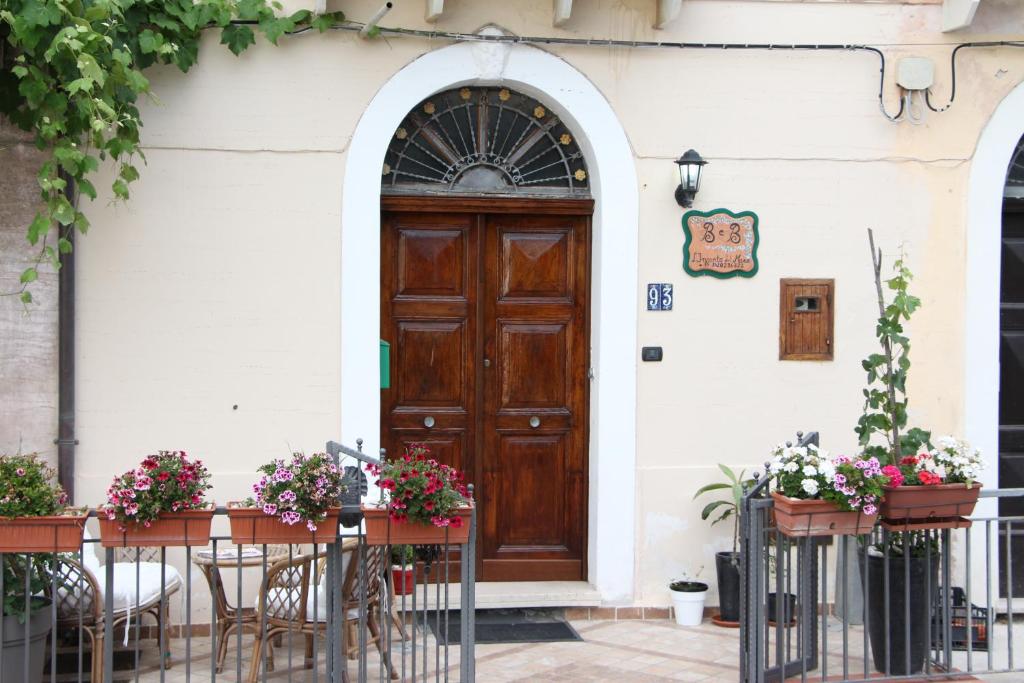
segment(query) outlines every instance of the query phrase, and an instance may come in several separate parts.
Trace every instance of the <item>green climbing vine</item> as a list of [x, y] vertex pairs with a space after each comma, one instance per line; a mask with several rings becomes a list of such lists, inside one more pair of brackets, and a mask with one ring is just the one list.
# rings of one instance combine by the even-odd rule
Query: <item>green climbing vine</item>
[[[903, 326], [921, 305], [920, 299], [909, 293], [909, 284], [913, 277], [902, 254], [893, 264], [893, 276], [887, 280], [882, 279], [882, 251], [875, 247], [872, 230], [868, 230], [879, 311], [875, 334], [883, 352], [871, 354], [861, 363], [867, 374], [867, 386], [863, 391], [865, 402], [863, 412], [855, 429], [861, 446], [866, 454], [874, 455], [884, 464], [899, 464], [902, 454], [913, 454], [930, 439], [930, 432], [917, 428], [907, 428], [909, 400], [905, 389], [911, 364], [909, 355], [911, 344]], [[887, 304], [884, 291], [887, 286], [891, 294], [891, 299]]]
[[69, 200], [68, 183], [75, 185], [74, 197], [96, 198], [97, 192], [91, 180], [102, 162], [113, 163], [117, 172], [111, 187], [115, 200], [128, 200], [131, 183], [139, 177], [138, 161], [146, 161], [141, 147], [139, 99], [150, 94], [150, 85], [143, 71], [153, 64], [173, 65], [185, 73], [197, 62], [201, 37], [205, 30], [220, 30], [220, 42], [237, 56], [254, 44], [258, 33], [275, 45], [284, 34], [311, 29], [322, 32], [345, 19], [341, 12], [317, 15], [305, 10], [281, 17], [281, 4], [265, 0], [0, 0], [0, 113], [19, 128], [33, 133], [36, 146], [49, 153], [37, 174], [42, 202], [26, 232], [27, 242], [37, 248], [35, 259], [20, 275], [20, 288], [15, 292], [26, 305], [32, 301], [30, 286], [44, 262], [59, 269], [61, 255], [72, 251], [71, 231], [86, 232], [90, 223], [76, 201]]

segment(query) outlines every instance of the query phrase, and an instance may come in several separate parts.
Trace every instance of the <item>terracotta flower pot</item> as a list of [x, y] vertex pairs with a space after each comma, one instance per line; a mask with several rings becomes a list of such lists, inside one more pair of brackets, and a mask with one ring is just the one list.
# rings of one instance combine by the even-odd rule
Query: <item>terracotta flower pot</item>
[[467, 543], [469, 539], [472, 504], [457, 511], [458, 516], [462, 519], [462, 525], [458, 527], [439, 527], [418, 522], [395, 522], [391, 520], [387, 509], [363, 504], [361, 508], [364, 516], [367, 543], [371, 545], [441, 545], [446, 543], [454, 545]]
[[973, 512], [977, 502], [981, 488], [981, 483], [975, 483], [970, 486], [962, 484], [918, 485], [912, 486], [884, 487], [884, 497], [881, 507], [881, 516], [888, 520], [921, 520], [970, 516]]
[[100, 538], [102, 547], [107, 547], [204, 546], [209, 545], [214, 507], [211, 503], [207, 508], [199, 510], [188, 510], [175, 513], [164, 513], [148, 527], [140, 524], [131, 523], [123, 524], [117, 520], [110, 520], [100, 516]]
[[0, 552], [30, 553], [35, 552], [78, 552], [82, 543], [84, 528], [87, 517], [87, 509], [70, 510], [63, 515], [30, 517], [0, 518]]
[[792, 537], [847, 535], [856, 535], [868, 533], [875, 524], [876, 515], [867, 515], [860, 511], [840, 511], [833, 502], [818, 500], [805, 500], [790, 498], [777, 492], [771, 492], [775, 503], [774, 510], [777, 527], [783, 534]]
[[336, 542], [341, 508], [332, 508], [327, 511], [325, 520], [317, 524], [317, 531], [311, 532], [304, 523], [290, 525], [283, 522], [276, 516], [267, 515], [259, 508], [240, 507], [238, 503], [228, 503], [228, 513], [232, 542], [236, 544], [331, 544]]

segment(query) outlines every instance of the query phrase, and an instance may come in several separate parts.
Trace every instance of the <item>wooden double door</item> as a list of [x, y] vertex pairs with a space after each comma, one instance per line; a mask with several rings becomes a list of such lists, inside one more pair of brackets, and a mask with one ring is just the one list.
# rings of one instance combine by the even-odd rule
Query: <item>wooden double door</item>
[[589, 352], [590, 201], [459, 200], [416, 198], [383, 199], [381, 251], [381, 338], [391, 343], [391, 387], [382, 391], [381, 442], [394, 455], [414, 441], [428, 444], [437, 459], [463, 469], [474, 486], [478, 509], [478, 579], [483, 581], [580, 580], [586, 577], [587, 472]]

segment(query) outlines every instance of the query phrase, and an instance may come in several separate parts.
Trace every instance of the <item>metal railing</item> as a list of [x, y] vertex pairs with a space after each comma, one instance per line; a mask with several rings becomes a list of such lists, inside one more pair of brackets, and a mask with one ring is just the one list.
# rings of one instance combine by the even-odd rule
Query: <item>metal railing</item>
[[[911, 529], [907, 523], [879, 523], [868, 535], [789, 538], [778, 531], [773, 520], [773, 501], [769, 494], [769, 479], [755, 476], [755, 483], [744, 497], [741, 513], [741, 592], [740, 683], [761, 683], [791, 679], [846, 682], [868, 680], [952, 680], [965, 675], [1024, 673], [1024, 663], [1016, 652], [1024, 638], [1024, 625], [1015, 625], [1014, 595], [1012, 590], [1013, 578], [1013, 539], [1020, 534], [1024, 517], [998, 515], [995, 501], [1024, 500], [1024, 489], [982, 490], [978, 509], [970, 519], [935, 520], [933, 529]], [[800, 445], [817, 444], [818, 434], [798, 435]]]
[[[100, 548], [99, 539], [86, 538], [77, 553], [0, 554], [0, 596], [14, 576], [25, 583], [3, 613], [23, 612], [27, 618], [8, 617], [0, 621], [0, 679], [30, 683], [68, 681], [166, 681], [171, 668], [182, 668], [187, 681], [323, 681], [327, 683], [383, 681], [474, 681], [474, 610], [475, 510], [467, 544], [413, 546], [412, 555], [393, 568], [391, 545], [369, 545], [362, 529], [359, 499], [365, 488], [343, 501], [340, 527], [333, 543], [306, 546], [234, 545], [229, 535], [212, 535], [210, 547]], [[377, 460], [333, 442], [327, 445], [336, 462], [347, 456], [366, 464]], [[43, 662], [27, 643], [44, 638]], [[227, 514], [226, 508], [217, 508], [214, 520]]]

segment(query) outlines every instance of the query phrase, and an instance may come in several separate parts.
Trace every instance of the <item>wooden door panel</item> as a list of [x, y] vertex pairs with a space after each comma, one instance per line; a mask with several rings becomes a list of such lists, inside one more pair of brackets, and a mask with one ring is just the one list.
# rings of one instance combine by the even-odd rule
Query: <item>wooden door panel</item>
[[396, 381], [398, 409], [405, 410], [411, 408], [459, 408], [464, 410], [469, 403], [468, 388], [465, 373], [466, 359], [470, 354], [471, 340], [467, 339], [467, 320], [403, 320], [395, 321], [395, 336], [402, 353], [397, 355], [394, 370]]
[[398, 227], [397, 232], [397, 280], [394, 294], [401, 298], [418, 297], [451, 297], [467, 300], [468, 270], [473, 255], [468, 253], [469, 243], [466, 229], [428, 229], [412, 227]]
[[572, 267], [573, 233], [566, 229], [554, 231], [518, 232], [511, 231], [503, 232], [501, 239], [501, 252], [498, 262], [500, 285], [499, 297], [504, 301], [519, 298], [559, 298], [568, 301], [572, 295], [574, 271]]
[[554, 321], [550, 322], [503, 320], [498, 324], [498, 340], [496, 352], [500, 382], [498, 409], [499, 413], [519, 409], [538, 410], [543, 409], [565, 409], [569, 403], [569, 384], [568, 369], [571, 365], [571, 350], [568, 343], [571, 336], [568, 323]]
[[551, 488], [565, 491], [566, 479], [566, 434], [558, 434], [498, 434], [499, 460], [506, 465], [500, 473], [498, 495], [505, 502], [502, 524], [496, 526], [496, 552], [501, 553], [517, 546], [534, 551], [553, 550], [557, 552], [566, 550], [571, 544], [565, 533], [565, 498], [520, 496], [522, 490], [539, 491]]

